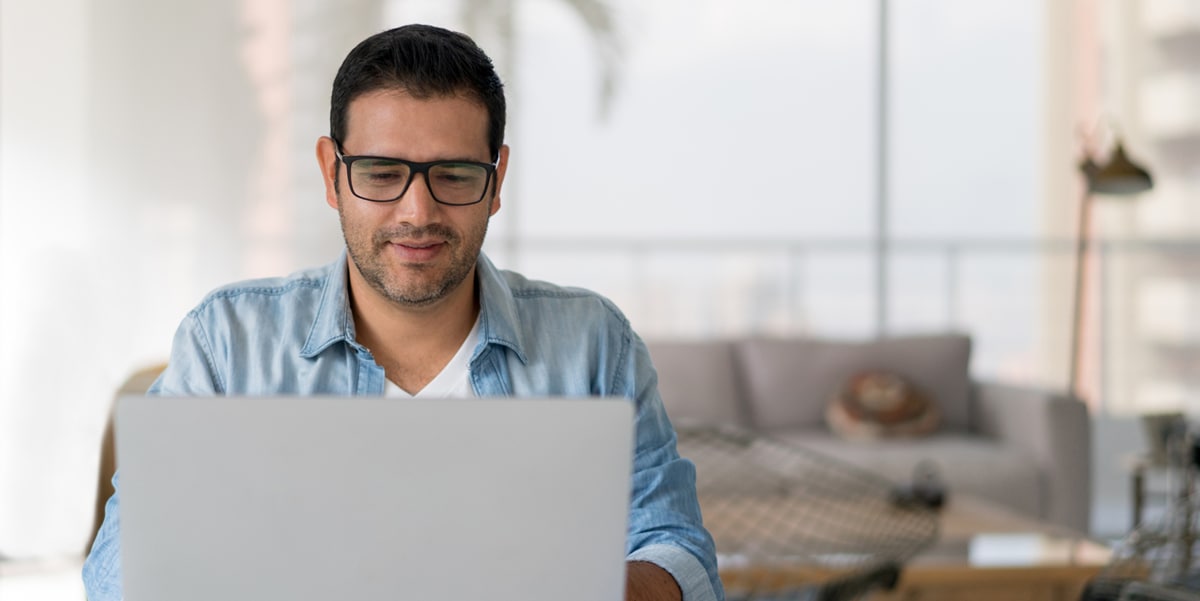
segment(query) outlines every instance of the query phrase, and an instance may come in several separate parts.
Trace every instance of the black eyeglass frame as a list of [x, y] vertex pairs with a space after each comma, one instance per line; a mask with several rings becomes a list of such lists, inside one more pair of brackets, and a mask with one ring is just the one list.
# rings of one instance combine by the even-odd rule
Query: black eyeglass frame
[[[498, 167], [499, 159], [492, 163], [461, 160], [442, 160], [427, 162], [416, 162], [398, 158], [369, 155], [344, 155], [339, 141], [335, 140], [335, 154], [339, 161], [346, 166], [347, 184], [352, 194], [356, 197], [369, 202], [384, 203], [396, 201], [403, 197], [417, 174], [422, 174], [428, 191], [433, 199], [440, 204], [451, 206], [470, 206], [480, 203], [487, 195]], [[351, 173], [351, 166], [355, 161], [369, 159], [395, 162], [407, 166], [410, 170], [408, 178], [398, 195], [393, 198], [381, 200], [367, 198], [358, 194], [354, 189]], [[487, 173], [487, 181], [479, 198], [475, 201], [463, 203], [453, 203], [444, 201], [438, 198], [431, 185], [429, 175], [429, 170], [434, 167], [447, 164], [460, 165], [470, 165], [484, 168]]]

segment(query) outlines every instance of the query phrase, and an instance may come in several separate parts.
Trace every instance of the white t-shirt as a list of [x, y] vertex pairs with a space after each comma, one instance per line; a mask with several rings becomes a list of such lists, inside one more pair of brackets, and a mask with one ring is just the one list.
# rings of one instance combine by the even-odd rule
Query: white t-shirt
[[456, 353], [433, 380], [428, 383], [423, 389], [414, 394], [410, 394], [388, 379], [385, 385], [385, 396], [393, 398], [470, 398], [476, 396], [470, 381], [469, 360], [479, 341], [480, 318], [478, 316], [475, 323]]

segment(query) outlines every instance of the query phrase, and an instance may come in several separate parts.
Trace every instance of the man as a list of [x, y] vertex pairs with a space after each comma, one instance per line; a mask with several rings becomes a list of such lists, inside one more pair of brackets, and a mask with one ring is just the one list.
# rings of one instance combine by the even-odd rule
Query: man
[[[175, 337], [169, 366], [149, 392], [162, 395], [287, 394], [340, 394], [449, 397], [621, 395], [636, 402], [636, 441], [627, 550], [627, 599], [722, 599], [712, 541], [700, 522], [693, 465], [676, 455], [674, 434], [663, 410], [647, 349], [612, 303], [590, 292], [556, 287], [496, 269], [480, 251], [490, 217], [498, 211], [510, 150], [503, 143], [505, 104], [502, 85], [489, 59], [467, 36], [430, 26], [409, 25], [371, 36], [349, 53], [334, 79], [331, 107], [331, 135], [318, 140], [316, 152], [329, 205], [338, 211], [348, 251], [331, 265], [281, 278], [235, 284], [213, 292], [185, 318]], [[84, 581], [91, 601], [120, 599], [119, 502], [116, 493], [108, 502], [104, 524], [84, 567]]]

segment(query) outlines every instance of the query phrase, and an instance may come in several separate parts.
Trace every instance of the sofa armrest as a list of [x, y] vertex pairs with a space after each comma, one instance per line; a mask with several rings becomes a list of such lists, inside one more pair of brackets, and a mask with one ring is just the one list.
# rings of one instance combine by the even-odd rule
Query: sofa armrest
[[1087, 408], [1081, 401], [1045, 390], [1016, 387], [988, 382], [975, 382], [970, 415], [972, 429], [979, 433], [1028, 451], [1042, 472], [1046, 491], [1041, 502], [1043, 518], [1053, 523], [1068, 526], [1083, 534], [1089, 530], [1091, 501], [1091, 423]]

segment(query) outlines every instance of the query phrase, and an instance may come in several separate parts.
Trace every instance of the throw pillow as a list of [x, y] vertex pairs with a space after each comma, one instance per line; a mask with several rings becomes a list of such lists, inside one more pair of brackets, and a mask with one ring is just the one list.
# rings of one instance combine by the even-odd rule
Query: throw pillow
[[901, 375], [887, 371], [869, 371], [857, 373], [849, 378], [827, 406], [826, 420], [831, 430], [843, 437], [854, 439], [874, 439], [890, 437], [914, 437], [927, 435], [936, 430], [940, 421], [940, 413], [937, 406], [930, 397]]

